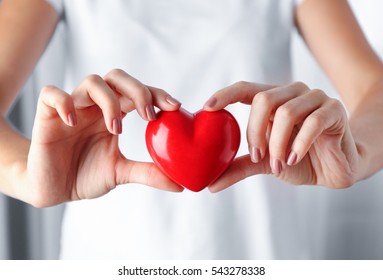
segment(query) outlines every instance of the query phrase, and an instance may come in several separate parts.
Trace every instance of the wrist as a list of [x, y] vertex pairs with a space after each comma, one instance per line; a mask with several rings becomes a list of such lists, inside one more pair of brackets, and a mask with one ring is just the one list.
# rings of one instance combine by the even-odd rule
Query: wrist
[[374, 163], [374, 156], [370, 154], [370, 152], [367, 145], [361, 142], [356, 142], [355, 144], [356, 146], [358, 159], [357, 160], [357, 170], [355, 178], [355, 182], [357, 182], [365, 179], [372, 175], [379, 170], [378, 164]]
[[367, 159], [367, 153], [365, 148], [364, 145], [358, 142], [355, 143], [355, 144], [357, 152], [357, 166], [355, 180], [356, 182], [364, 179], [365, 176], [364, 175], [366, 172], [366, 162], [368, 162]]
[[27, 159], [18, 159], [2, 167], [2, 192], [7, 195], [19, 200], [29, 203], [31, 201], [27, 198], [31, 196], [27, 194], [28, 190], [27, 185]]

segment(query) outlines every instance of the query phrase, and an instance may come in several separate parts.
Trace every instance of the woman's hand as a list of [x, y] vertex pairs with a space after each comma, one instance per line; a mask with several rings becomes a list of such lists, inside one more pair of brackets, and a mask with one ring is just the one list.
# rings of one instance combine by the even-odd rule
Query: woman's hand
[[38, 208], [57, 204], [67, 201], [95, 198], [106, 194], [117, 185], [125, 183], [140, 183], [170, 191], [182, 191], [183, 188], [177, 185], [167, 178], [154, 164], [133, 161], [125, 158], [121, 153], [118, 146], [118, 136], [122, 131], [122, 118], [129, 112], [135, 109], [143, 119], [149, 121], [155, 119], [153, 104], [163, 110], [177, 110], [181, 104], [162, 90], [144, 85], [121, 70], [113, 70], [103, 78], [95, 75], [88, 76], [74, 91], [72, 96], [53, 86], [47, 86], [42, 90], [37, 109], [30, 150], [27, 163], [26, 177], [28, 189], [29, 201]]
[[232, 103], [240, 102], [251, 106], [251, 110], [247, 130], [247, 139], [249, 147], [249, 155], [236, 158], [227, 171], [215, 182], [210, 186], [210, 190], [214, 192], [222, 190], [247, 177], [257, 174], [273, 174], [284, 181], [294, 184], [322, 185], [334, 188], [342, 188], [350, 186], [354, 183], [359, 158], [355, 143], [351, 134], [345, 109], [339, 101], [328, 97], [321, 90], [311, 90], [304, 84], [299, 82], [280, 87], [244, 82], [240, 82], [216, 92], [206, 103], [203, 109], [213, 111], [221, 109]]

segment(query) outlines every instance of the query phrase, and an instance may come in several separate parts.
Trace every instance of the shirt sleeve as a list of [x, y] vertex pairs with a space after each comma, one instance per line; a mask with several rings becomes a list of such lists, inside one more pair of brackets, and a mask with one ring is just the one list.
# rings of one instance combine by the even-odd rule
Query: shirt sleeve
[[62, 15], [63, 11], [63, 0], [46, 0], [46, 2], [48, 2], [56, 11], [59, 15]]

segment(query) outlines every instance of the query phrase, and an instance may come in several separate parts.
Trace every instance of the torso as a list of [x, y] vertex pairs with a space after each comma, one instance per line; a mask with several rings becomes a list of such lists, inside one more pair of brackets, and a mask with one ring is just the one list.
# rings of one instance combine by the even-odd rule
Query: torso
[[[208, 97], [219, 89], [241, 80], [275, 84], [282, 84], [290, 81], [290, 39], [293, 27], [293, 2], [286, 0], [211, 0], [173, 0], [85, 1], [64, 1], [64, 17], [67, 42], [66, 88], [69, 92], [86, 76], [92, 73], [103, 75], [113, 68], [120, 68], [147, 84], [165, 89], [183, 103], [184, 108], [192, 112], [199, 110]], [[292, 187], [282, 188], [280, 182], [270, 177], [257, 176], [248, 179], [218, 194], [212, 194], [207, 190], [197, 193], [186, 191], [180, 194], [167, 193], [144, 186], [134, 185], [121, 186], [106, 196], [96, 200], [71, 203], [67, 205], [63, 229], [62, 258], [98, 258], [203, 259], [270, 258], [278, 256], [277, 243], [283, 243], [283, 252], [300, 246], [300, 237], [294, 207], [295, 191]], [[145, 122], [132, 112], [124, 119], [124, 133], [120, 139], [121, 150], [128, 157], [139, 160], [150, 160], [144, 142]], [[229, 108], [241, 125], [242, 139], [240, 154], [247, 153], [246, 132], [248, 106], [234, 105]], [[285, 232], [276, 235], [278, 227]]]

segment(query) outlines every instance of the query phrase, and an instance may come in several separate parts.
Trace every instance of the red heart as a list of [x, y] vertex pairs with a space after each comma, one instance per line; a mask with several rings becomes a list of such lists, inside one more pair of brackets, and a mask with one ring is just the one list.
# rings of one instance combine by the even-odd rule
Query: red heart
[[146, 144], [149, 152], [152, 158], [159, 168], [170, 178], [175, 182], [191, 190], [196, 192], [200, 191], [213, 182], [226, 170], [234, 158], [238, 150], [240, 142], [240, 130], [237, 122], [233, 116], [226, 110], [222, 110], [214, 112], [200, 111], [194, 114], [190, 113], [183, 109], [177, 111], [160, 111], [157, 115], [157, 120], [149, 122], [146, 132]]

